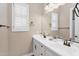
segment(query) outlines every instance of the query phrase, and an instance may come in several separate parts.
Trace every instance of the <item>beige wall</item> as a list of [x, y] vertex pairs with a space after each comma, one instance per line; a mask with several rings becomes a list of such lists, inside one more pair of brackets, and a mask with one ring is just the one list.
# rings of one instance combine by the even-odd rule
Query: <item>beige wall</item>
[[[8, 29], [4, 27], [0, 27], [0, 55], [8, 55]], [[8, 4], [1, 4], [0, 2], [0, 25], [8, 25], [7, 20], [7, 14], [8, 6], [7, 8]]]

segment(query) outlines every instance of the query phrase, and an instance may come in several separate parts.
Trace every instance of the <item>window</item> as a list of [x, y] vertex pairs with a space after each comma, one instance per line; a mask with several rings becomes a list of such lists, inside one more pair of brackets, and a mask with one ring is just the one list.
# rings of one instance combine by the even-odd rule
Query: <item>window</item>
[[14, 3], [16, 4], [12, 4], [12, 31], [29, 31], [29, 8], [28, 4], [20, 3], [22, 4], [18, 3]]
[[51, 18], [51, 30], [53, 31], [57, 31], [58, 29], [58, 14], [56, 13], [52, 13]]

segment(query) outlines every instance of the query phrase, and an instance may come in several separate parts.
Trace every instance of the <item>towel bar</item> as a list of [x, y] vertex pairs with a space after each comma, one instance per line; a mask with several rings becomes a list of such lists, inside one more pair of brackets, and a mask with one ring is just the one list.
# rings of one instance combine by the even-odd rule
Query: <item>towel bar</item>
[[60, 27], [57, 29], [69, 29], [69, 27]]
[[5, 27], [10, 28], [10, 26], [2, 25], [0, 25], [0, 27]]

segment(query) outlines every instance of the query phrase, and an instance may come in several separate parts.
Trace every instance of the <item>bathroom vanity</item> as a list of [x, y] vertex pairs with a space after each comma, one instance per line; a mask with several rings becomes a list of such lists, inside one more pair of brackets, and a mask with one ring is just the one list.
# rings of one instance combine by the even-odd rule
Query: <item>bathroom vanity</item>
[[[40, 35], [36, 34], [38, 35], [34, 35], [32, 39], [33, 41], [33, 52], [35, 56], [79, 56], [79, 44], [77, 43], [71, 42], [71, 46], [69, 47], [70, 46], [66, 46], [63, 44], [63, 40], [61, 39], [55, 39], [51, 37], [47, 36], [46, 38], [43, 38], [43, 36], [39, 34]], [[51, 41], [51, 39], [52, 39], [52, 40]]]

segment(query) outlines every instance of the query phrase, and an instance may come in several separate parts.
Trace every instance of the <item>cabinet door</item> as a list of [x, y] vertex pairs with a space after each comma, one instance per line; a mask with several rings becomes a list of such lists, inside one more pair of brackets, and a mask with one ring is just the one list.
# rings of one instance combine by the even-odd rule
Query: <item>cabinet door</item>
[[40, 44], [40, 54], [41, 56], [45, 56], [45, 51], [47, 50], [45, 45], [41, 43]]
[[33, 51], [34, 55], [36, 55], [37, 47], [37, 45], [33, 39]]
[[33, 40], [33, 52], [36, 56], [40, 56], [41, 54], [41, 47], [39, 46], [41, 46], [39, 42], [37, 40]]
[[33, 53], [38, 56], [44, 56], [44, 53], [46, 49], [44, 45], [40, 42], [36, 40], [33, 40]]

